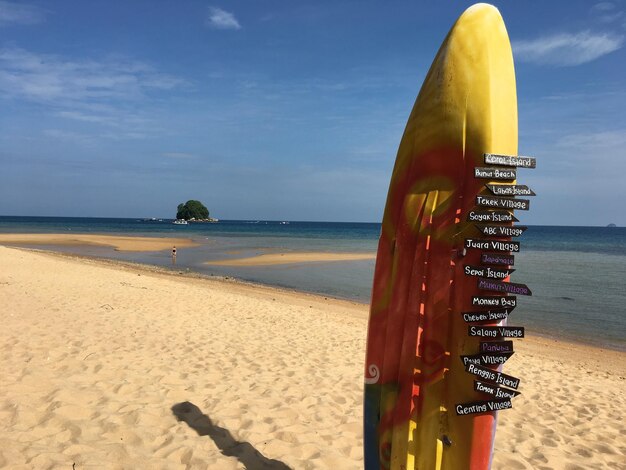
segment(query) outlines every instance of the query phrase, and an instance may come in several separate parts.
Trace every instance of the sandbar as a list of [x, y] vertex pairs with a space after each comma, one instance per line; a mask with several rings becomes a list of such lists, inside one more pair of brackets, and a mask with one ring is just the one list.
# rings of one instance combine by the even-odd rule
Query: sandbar
[[368, 260], [375, 259], [376, 253], [347, 253], [335, 252], [331, 253], [327, 252], [287, 252], [285, 253], [271, 253], [250, 257], [229, 259], [214, 261], [209, 261], [205, 264], [224, 266], [263, 266], [289, 264], [303, 263], [322, 262], [350, 261], [355, 260]]
[[159, 251], [167, 249], [172, 249], [173, 246], [182, 247], [189, 247], [198, 245], [190, 239], [185, 238], [163, 237], [128, 236], [92, 234], [75, 234], [63, 233], [61, 234], [0, 234], [0, 244], [13, 245], [54, 245], [77, 246], [83, 245], [100, 246], [108, 246], [112, 247], [117, 251], [131, 251], [135, 252], [152, 251]]

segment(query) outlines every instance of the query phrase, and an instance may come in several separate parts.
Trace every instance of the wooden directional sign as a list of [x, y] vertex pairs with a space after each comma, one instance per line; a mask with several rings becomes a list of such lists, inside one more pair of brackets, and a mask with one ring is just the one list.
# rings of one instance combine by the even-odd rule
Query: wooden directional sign
[[500, 365], [505, 363], [514, 353], [512, 351], [507, 353], [486, 353], [471, 355], [461, 355], [461, 361], [465, 367], [471, 363], [477, 365]]
[[522, 235], [525, 230], [528, 228], [524, 226], [511, 226], [489, 225], [475, 225], [482, 233], [487, 236], [502, 237], [517, 237]]
[[508, 197], [490, 196], [484, 196], [478, 195], [476, 198], [476, 203], [478, 206], [502, 209], [519, 210], [529, 210], [529, 200], [525, 199], [517, 199]]
[[513, 353], [513, 341], [481, 341], [480, 344], [479, 349], [481, 353], [499, 353]]
[[484, 380], [513, 389], [518, 389], [520, 382], [518, 378], [487, 368], [470, 363], [466, 367], [466, 372], [477, 376]]
[[481, 263], [485, 264], [500, 265], [505, 265], [510, 266], [514, 265], [514, 261], [515, 259], [514, 255], [510, 255], [497, 253], [481, 253]]
[[480, 326], [472, 325], [468, 327], [468, 334], [470, 337], [491, 338], [524, 338], [524, 327], [504, 326]]
[[469, 212], [467, 220], [472, 222], [489, 223], [499, 223], [518, 222], [519, 220], [511, 213], [507, 211], [501, 210], [496, 210], [492, 211], [488, 210], [473, 210]]
[[517, 283], [505, 282], [501, 282], [496, 280], [484, 278], [478, 278], [478, 288], [480, 289], [493, 291], [506, 293], [523, 295], [532, 296], [532, 292], [525, 284]]
[[532, 157], [522, 156], [516, 156], [496, 154], [486, 153], [484, 155], [484, 160], [485, 164], [491, 165], [495, 165], [511, 167], [530, 168], [536, 168], [536, 159]]
[[516, 196], [537, 196], [528, 186], [524, 185], [517, 185], [495, 184], [486, 184], [487, 188], [496, 196], [507, 196], [511, 197]]
[[511, 399], [521, 394], [521, 393], [516, 391], [503, 388], [483, 382], [474, 380], [474, 390], [480, 392], [488, 394], [493, 396], [499, 399]]
[[511, 312], [510, 310], [487, 310], [489, 311], [465, 312], [462, 313], [462, 317], [464, 321], [469, 323], [473, 322], [496, 321], [500, 321], [506, 319]]
[[510, 168], [481, 167], [475, 167], [474, 174], [475, 178], [479, 178], [493, 180], [516, 180], [516, 169]]
[[460, 416], [491, 412], [512, 408], [512, 404], [510, 399], [493, 399], [495, 400], [479, 401], [467, 403], [455, 404], [455, 412]]
[[505, 308], [511, 311], [516, 307], [516, 296], [472, 296], [472, 306], [479, 306], [493, 308]]
[[512, 241], [487, 240], [477, 239], [465, 239], [465, 248], [473, 248], [501, 252], [519, 252], [520, 248], [520, 243]]
[[486, 266], [480, 266], [464, 265], [464, 274], [470, 276], [481, 277], [493, 279], [497, 279], [502, 280], [510, 276], [516, 269], [510, 269], [494, 268]]

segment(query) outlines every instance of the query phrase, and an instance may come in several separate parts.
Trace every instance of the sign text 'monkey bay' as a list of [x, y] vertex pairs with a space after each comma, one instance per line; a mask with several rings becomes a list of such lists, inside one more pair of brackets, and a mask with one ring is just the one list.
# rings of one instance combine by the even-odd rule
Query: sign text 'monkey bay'
[[472, 306], [476, 306], [500, 308], [506, 308], [512, 311], [516, 306], [517, 296], [472, 296]]

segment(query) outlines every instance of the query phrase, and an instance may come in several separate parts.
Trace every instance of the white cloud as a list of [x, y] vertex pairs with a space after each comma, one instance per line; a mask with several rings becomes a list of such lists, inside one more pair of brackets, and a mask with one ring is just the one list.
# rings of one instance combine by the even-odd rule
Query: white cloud
[[618, 8], [614, 3], [610, 2], [600, 2], [592, 6], [591, 10], [590, 10], [594, 19], [602, 23], [612, 23], [624, 17], [624, 12]]
[[598, 158], [609, 156], [613, 157], [616, 155], [606, 155], [610, 153], [622, 153], [621, 149], [626, 145], [626, 129], [614, 130], [594, 132], [590, 133], [567, 135], [560, 138], [556, 143], [557, 147], [574, 148], [581, 152], [593, 153]]
[[611, 2], [600, 2], [593, 5], [592, 10], [603, 11], [611, 11], [615, 9], [615, 5]]
[[209, 7], [209, 15], [207, 20], [207, 24], [211, 27], [215, 29], [230, 29], [237, 30], [241, 29], [241, 25], [236, 18], [233, 13], [228, 12], [217, 7]]
[[104, 123], [110, 123], [110, 118], [102, 115], [88, 114], [79, 111], [71, 110], [57, 112], [59, 116], [64, 118], [71, 119], [85, 122]]
[[24, 24], [22, 25], [36, 24], [45, 20], [45, 11], [39, 7], [21, 3], [17, 3], [0, 0], [0, 26], [14, 24]]
[[36, 101], [55, 101], [68, 100], [73, 101], [123, 98], [127, 99], [140, 97], [150, 90], [168, 90], [182, 84], [182, 80], [156, 71], [151, 66], [137, 61], [118, 59], [89, 60], [68, 60], [52, 55], [37, 54], [18, 48], [0, 49], [0, 96], [9, 97], [20, 97]]
[[35, 103], [55, 117], [79, 122], [79, 128], [90, 129], [91, 135], [70, 135], [54, 129], [44, 134], [48, 137], [85, 144], [93, 141], [96, 137], [112, 139], [141, 139], [164, 131], [155, 126], [154, 108], [149, 106], [156, 102], [153, 95], [177, 88], [187, 88], [187, 81], [160, 72], [150, 65], [139, 61], [116, 57], [107, 57], [102, 59], [74, 58], [70, 59], [55, 55], [40, 54], [13, 47], [0, 49], [0, 100], [23, 101]]
[[530, 40], [517, 41], [513, 42], [513, 48], [516, 58], [521, 61], [558, 66], [574, 66], [587, 63], [621, 48], [624, 42], [624, 36], [607, 33], [593, 33], [589, 31], [584, 31], [576, 34], [562, 33]]

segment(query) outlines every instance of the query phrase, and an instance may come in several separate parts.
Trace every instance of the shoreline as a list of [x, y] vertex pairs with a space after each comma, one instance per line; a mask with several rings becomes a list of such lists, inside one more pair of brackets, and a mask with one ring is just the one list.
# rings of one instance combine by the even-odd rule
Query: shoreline
[[[102, 259], [129, 260], [136, 263], [146, 263], [174, 271], [187, 270], [211, 276], [233, 277], [247, 283], [255, 283], [362, 303], [368, 303], [371, 287], [371, 275], [376, 252], [325, 244], [320, 251], [310, 251], [314, 245], [254, 246], [243, 247], [230, 245], [219, 238], [200, 237], [196, 234], [185, 234], [193, 238], [173, 238], [155, 234], [140, 233], [129, 235], [125, 233], [112, 234], [100, 233], [16, 233], [0, 233], [0, 245], [5, 240], [34, 239], [39, 245], [13, 245], [27, 249], [32, 247], [49, 251], [69, 253]], [[528, 334], [611, 350], [626, 352], [626, 343], [623, 336], [623, 320], [614, 320], [612, 324], [622, 329], [605, 329], [587, 319], [589, 315], [603, 317], [595, 309], [603, 298], [590, 292], [582, 295], [580, 308], [575, 308], [571, 319], [567, 312], [570, 307], [563, 299], [571, 301], [573, 297], [579, 298], [578, 292], [566, 285], [561, 285], [564, 297], [547, 298], [551, 291], [544, 291], [543, 298], [529, 297], [524, 309], [528, 317], [520, 317], [520, 322]], [[589, 256], [582, 252], [567, 255], [567, 259], [579, 264]], [[623, 297], [605, 290], [606, 299], [614, 303], [623, 301]], [[177, 267], [172, 266], [176, 260], [169, 252], [175, 239], [178, 249]], [[623, 318], [616, 307], [612, 307], [611, 318]], [[536, 252], [528, 251], [527, 258], [539, 263]], [[604, 287], [615, 278], [597, 279]], [[567, 278], [567, 271], [561, 268], [559, 279]], [[69, 242], [62, 245], [53, 245], [59, 239]], [[349, 281], [343, 282], [342, 274]], [[615, 264], [614, 258], [609, 259]]]
[[[44, 249], [19, 246], [6, 246], [8, 248], [43, 254], [61, 258], [89, 261], [111, 267], [160, 275], [177, 279], [181, 278], [200, 281], [222, 283], [231, 287], [237, 286], [270, 296], [277, 293], [288, 296], [299, 297], [305, 297], [315, 302], [326, 303], [336, 303], [351, 306], [362, 311], [362, 316], [367, 320], [369, 316], [369, 304], [355, 299], [337, 297], [332, 295], [251, 281], [232, 276], [206, 274], [188, 269], [182, 269], [123, 260]], [[548, 343], [556, 343], [558, 349], [565, 351], [570, 351], [580, 346], [600, 353], [606, 351], [622, 354], [626, 353], [626, 349], [621, 349], [617, 347], [604, 347], [594, 342], [581, 339], [544, 334], [526, 326], [527, 336], [517, 341], [533, 341], [545, 348]]]
[[140, 252], [161, 251], [171, 249], [175, 245], [179, 247], [194, 247], [198, 244], [189, 238], [177, 237], [157, 237], [116, 235], [92, 233], [77, 233], [0, 233], [0, 245], [6, 244], [18, 246], [46, 245], [71, 246], [112, 247], [115, 251], [126, 252]]
[[337, 297], [320, 293], [307, 291], [250, 281], [234, 276], [206, 274], [186, 268], [182, 269], [175, 267], [170, 267], [103, 257], [65, 252], [48, 249], [35, 248], [20, 246], [8, 246], [0, 244], [0, 246], [19, 251], [29, 252], [62, 259], [74, 260], [79, 262], [84, 261], [94, 264], [119, 269], [133, 273], [152, 274], [166, 278], [179, 280], [184, 279], [201, 283], [217, 283], [225, 286], [246, 289], [268, 297], [277, 294], [297, 299], [301, 297], [320, 304], [335, 303], [348, 308], [363, 309], [366, 321], [369, 313], [368, 309], [369, 304], [354, 299]]

